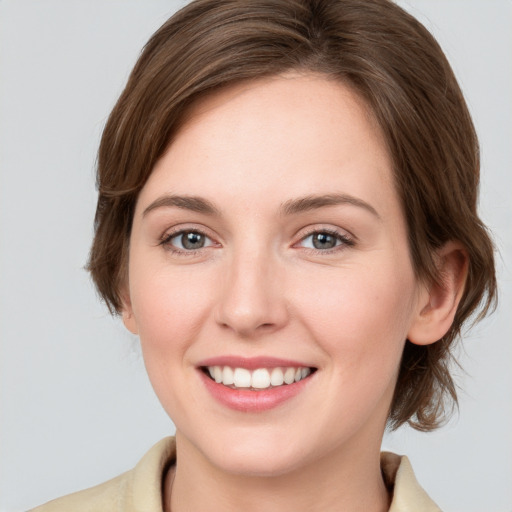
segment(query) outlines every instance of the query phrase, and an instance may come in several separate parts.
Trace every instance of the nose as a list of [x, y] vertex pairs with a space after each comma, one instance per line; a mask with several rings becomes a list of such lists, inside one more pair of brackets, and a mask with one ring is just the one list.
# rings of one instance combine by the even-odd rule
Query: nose
[[283, 327], [288, 321], [288, 313], [283, 284], [283, 273], [276, 261], [270, 256], [262, 252], [258, 254], [241, 253], [233, 257], [226, 266], [227, 270], [223, 278], [216, 313], [216, 320], [218, 324], [244, 338], [255, 338], [263, 334], [275, 332]]

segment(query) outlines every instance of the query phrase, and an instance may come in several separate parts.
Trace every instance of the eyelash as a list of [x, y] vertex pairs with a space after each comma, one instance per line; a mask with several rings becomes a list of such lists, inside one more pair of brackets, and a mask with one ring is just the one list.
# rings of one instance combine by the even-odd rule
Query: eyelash
[[[321, 234], [326, 234], [334, 237], [340, 243], [329, 249], [320, 249], [303, 247], [304, 251], [326, 255], [334, 253], [355, 245], [355, 240], [347, 235], [344, 235], [333, 229], [324, 228], [322, 229], [315, 229], [308, 232], [293, 246], [298, 246], [310, 237]], [[187, 233], [194, 234], [199, 234], [212, 241], [211, 237], [203, 230], [195, 228], [189, 229], [180, 229], [169, 233], [165, 233], [159, 243], [165, 249], [179, 256], [192, 256], [196, 255], [203, 249], [214, 246], [215, 242], [207, 246], [196, 249], [185, 250], [177, 247], [171, 244], [171, 240], [179, 236]]]
[[191, 228], [189, 229], [179, 229], [170, 233], [166, 232], [159, 243], [159, 245], [163, 246], [165, 250], [167, 250], [179, 256], [193, 256], [199, 253], [203, 249], [213, 246], [216, 243], [212, 243], [211, 245], [197, 249], [184, 250], [172, 245], [171, 240], [181, 235], [188, 233], [198, 234], [203, 236], [211, 241], [211, 237], [204, 231], [198, 228]]
[[355, 240], [349, 236], [342, 234], [334, 229], [324, 228], [319, 229], [314, 229], [310, 231], [303, 235], [298, 243], [293, 245], [296, 246], [309, 238], [315, 235], [322, 234], [326, 234], [334, 237], [340, 243], [329, 249], [324, 249], [308, 248], [304, 247], [303, 249], [309, 252], [313, 252], [316, 254], [327, 255], [344, 250], [348, 247], [353, 247], [355, 244]]

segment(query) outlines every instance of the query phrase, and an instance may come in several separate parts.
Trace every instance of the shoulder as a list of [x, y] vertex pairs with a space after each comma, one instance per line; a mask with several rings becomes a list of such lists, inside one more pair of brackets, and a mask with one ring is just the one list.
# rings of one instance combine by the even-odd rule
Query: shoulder
[[175, 439], [170, 437], [162, 440], [150, 449], [133, 469], [97, 486], [62, 497], [35, 508], [29, 512], [94, 512], [136, 512], [144, 510], [151, 510], [158, 512], [162, 511], [162, 480], [167, 468], [175, 462]]
[[406, 456], [402, 456], [388, 452], [381, 452], [381, 467], [384, 480], [393, 497], [389, 512], [407, 512], [413, 510], [416, 512], [441, 512], [441, 510], [418, 483], [409, 460]]
[[28, 512], [62, 512], [66, 511], [83, 512], [95, 512], [99, 510], [107, 512], [114, 512], [119, 510], [118, 504], [119, 496], [126, 493], [126, 488], [130, 479], [130, 471], [113, 479], [94, 487], [77, 492], [51, 501], [43, 505], [37, 507]]

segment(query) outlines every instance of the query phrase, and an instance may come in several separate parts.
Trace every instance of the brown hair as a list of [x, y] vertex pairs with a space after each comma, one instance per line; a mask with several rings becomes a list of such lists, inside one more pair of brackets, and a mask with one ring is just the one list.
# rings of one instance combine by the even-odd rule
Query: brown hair
[[98, 290], [112, 312], [122, 311], [120, 289], [126, 278], [130, 230], [136, 199], [160, 156], [171, 142], [191, 104], [201, 96], [226, 85], [295, 70], [319, 72], [350, 85], [366, 100], [381, 128], [393, 161], [396, 181], [408, 227], [410, 251], [417, 276], [427, 282], [440, 282], [434, 259], [435, 250], [451, 239], [461, 242], [469, 255], [469, 270], [465, 290], [451, 329], [441, 340], [425, 347], [406, 342], [389, 420], [393, 429], [406, 422], [421, 430], [434, 429], [445, 415], [446, 397], [453, 406], [458, 398], [449, 370], [452, 344], [468, 317], [480, 307], [480, 318], [496, 301], [496, 286], [492, 243], [476, 212], [479, 177], [479, 146], [471, 118], [453, 72], [437, 42], [419, 22], [389, 0], [195, 0], [172, 17], [150, 38], [107, 122], [99, 149], [97, 183], [99, 194], [89, 268]]

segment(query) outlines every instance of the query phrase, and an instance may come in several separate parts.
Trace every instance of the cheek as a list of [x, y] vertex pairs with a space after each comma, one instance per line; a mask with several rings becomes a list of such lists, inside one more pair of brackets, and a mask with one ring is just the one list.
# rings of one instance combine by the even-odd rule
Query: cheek
[[[164, 264], [160, 270], [148, 272], [147, 267], [139, 265], [130, 282], [133, 312], [136, 319], [146, 371], [156, 394], [163, 407], [174, 420], [182, 418], [194, 400], [191, 390], [183, 387], [187, 377], [195, 368], [189, 364], [189, 351], [207, 320], [209, 307], [207, 303], [212, 294], [211, 283], [197, 272], [188, 271], [171, 274]], [[187, 397], [188, 405], [183, 403], [181, 397]]]
[[[379, 429], [387, 417], [395, 386], [409, 322], [411, 309], [410, 301], [414, 288], [414, 280], [381, 267], [377, 273], [369, 267], [356, 272], [354, 268], [325, 284], [324, 291], [315, 298], [311, 297], [303, 305], [303, 311], [307, 312], [306, 322], [313, 337], [326, 355], [326, 370], [334, 385], [327, 389], [322, 411], [325, 417], [335, 417], [334, 426], [342, 422], [353, 432], [358, 431], [369, 417], [380, 418], [377, 425]], [[337, 404], [334, 414], [330, 407], [329, 403]]]
[[187, 349], [203, 326], [208, 313], [208, 305], [214, 284], [196, 269], [183, 269], [179, 272], [171, 273], [165, 265], [148, 272], [149, 266], [137, 265], [136, 259], [133, 263], [138, 272], [130, 275], [130, 288], [133, 312], [136, 320], [145, 361], [150, 376], [159, 367], [164, 374], [169, 365], [181, 364]]
[[356, 371], [367, 373], [378, 371], [395, 371], [399, 362], [412, 317], [415, 288], [415, 280], [411, 269], [393, 264], [386, 265], [382, 264], [377, 268], [370, 266], [361, 266], [357, 268], [340, 268], [326, 276], [319, 275], [307, 282], [314, 283], [314, 289], [304, 289], [295, 295], [302, 297], [300, 307], [304, 320], [318, 343], [332, 359], [344, 363], [338, 367], [345, 371], [348, 366]]

